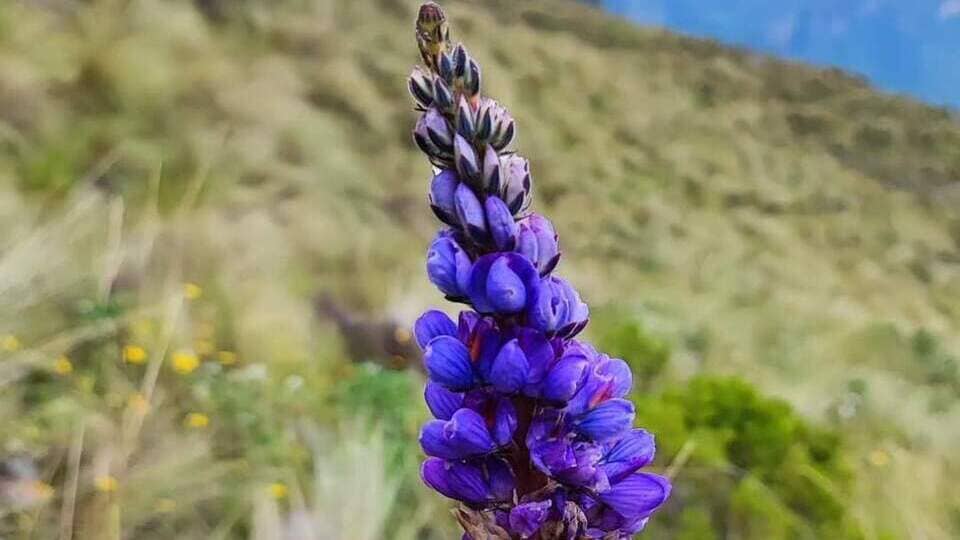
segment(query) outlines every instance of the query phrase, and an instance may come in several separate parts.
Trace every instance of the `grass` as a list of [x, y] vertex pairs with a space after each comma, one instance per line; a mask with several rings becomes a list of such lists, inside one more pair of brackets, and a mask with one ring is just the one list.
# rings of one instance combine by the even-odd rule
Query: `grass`
[[[401, 0], [218, 2], [223, 15], [212, 20], [185, 0], [11, 3], [0, 12], [0, 296], [5, 303], [0, 332], [20, 342], [0, 359], [0, 449], [35, 456], [55, 493], [47, 504], [3, 518], [0, 535], [16, 538], [193, 538], [274, 537], [298, 523], [336, 523], [344, 538], [451, 536], [445, 502], [417, 487], [415, 433], [422, 416], [415, 373], [370, 372], [356, 365], [331, 322], [314, 317], [313, 299], [326, 292], [357, 313], [410, 322], [422, 308], [442, 304], [422, 273], [422, 257], [435, 226], [423, 203], [428, 170], [407, 134], [413, 118], [403, 81], [416, 57], [409, 27], [415, 5]], [[845, 433], [855, 481], [849, 505], [869, 538], [950, 538], [956, 534], [955, 450], [960, 442], [956, 371], [946, 367], [960, 355], [960, 244], [957, 239], [960, 128], [953, 113], [876, 92], [858, 79], [628, 25], [571, 2], [448, 2], [455, 29], [484, 67], [484, 86], [517, 116], [520, 150], [532, 160], [539, 209], [554, 218], [564, 245], [562, 270], [597, 308], [638, 322], [674, 350], [665, 370], [648, 390], [701, 373], [736, 374], [789, 403], [809, 420]], [[358, 481], [377, 494], [367, 521], [355, 524], [330, 495], [329, 470], [352, 470], [359, 462], [373, 464]], [[196, 370], [180, 375], [170, 364], [180, 351], [198, 358]], [[133, 343], [146, 349], [144, 364], [124, 362], [122, 349]], [[920, 333], [936, 343], [935, 352], [910, 345]], [[617, 333], [600, 317], [596, 338]], [[704, 516], [693, 511], [683, 517], [693, 531]], [[205, 414], [208, 425], [190, 428], [190, 414]], [[185, 298], [185, 283], [199, 285], [199, 297]]]

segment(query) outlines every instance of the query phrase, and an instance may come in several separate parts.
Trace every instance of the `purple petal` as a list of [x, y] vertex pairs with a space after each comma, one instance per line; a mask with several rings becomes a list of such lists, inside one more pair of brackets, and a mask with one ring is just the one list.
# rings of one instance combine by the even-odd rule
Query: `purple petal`
[[601, 374], [610, 378], [611, 382], [610, 396], [614, 398], [624, 397], [629, 393], [632, 386], [632, 374], [628, 364], [620, 359], [608, 359], [604, 362], [600, 364], [599, 371]]
[[494, 413], [494, 421], [491, 430], [494, 440], [498, 446], [504, 446], [510, 443], [518, 426], [518, 418], [516, 409], [511, 399], [505, 397], [497, 400], [497, 404]]
[[541, 390], [541, 396], [545, 399], [558, 402], [565, 402], [572, 398], [583, 385], [585, 381], [589, 367], [589, 363], [585, 357], [578, 355], [568, 355], [561, 358], [548, 374]]
[[526, 356], [520, 347], [518, 340], [514, 339], [503, 346], [493, 361], [489, 376], [489, 381], [497, 391], [506, 394], [512, 394], [517, 392], [524, 386], [529, 365]]
[[464, 396], [462, 393], [452, 392], [441, 385], [432, 381], [428, 381], [425, 388], [424, 395], [427, 406], [435, 418], [442, 420], [449, 420], [455, 412], [463, 406]]
[[487, 296], [496, 311], [502, 313], [514, 313], [522, 310], [526, 303], [526, 292], [524, 284], [519, 276], [509, 267], [509, 259], [501, 257], [492, 264], [487, 278], [486, 289]]
[[604, 457], [603, 468], [611, 482], [616, 483], [652, 462], [655, 454], [655, 446], [654, 437], [646, 431], [641, 429], [634, 429], [622, 438]]
[[445, 386], [449, 389], [456, 391], [470, 388], [474, 383], [474, 376], [469, 352], [465, 345], [457, 339], [449, 336], [438, 336], [429, 342], [424, 352], [424, 363], [428, 376], [434, 381]]
[[424, 482], [430, 487], [450, 498], [468, 503], [479, 504], [494, 500], [494, 495], [485, 476], [480, 468], [471, 464], [450, 462], [437, 458], [428, 458], [421, 467], [421, 476]]
[[[482, 174], [482, 187], [486, 193], [499, 193], [501, 180], [500, 177], [500, 159], [495, 149], [491, 146], [487, 145], [484, 151], [484, 156]], [[489, 114], [485, 117], [489, 121]], [[481, 129], [489, 129], [482, 126]]]
[[648, 473], [637, 473], [612, 486], [610, 490], [599, 494], [599, 499], [625, 518], [636, 519], [648, 516], [663, 504], [669, 496], [671, 489], [671, 484], [666, 478]]
[[512, 533], [518, 535], [523, 539], [529, 538], [536, 534], [549, 516], [552, 503], [550, 500], [524, 503], [517, 506], [510, 511], [509, 519], [510, 529]]
[[426, 312], [415, 322], [414, 329], [416, 340], [420, 348], [424, 349], [429, 342], [434, 338], [442, 335], [453, 336], [457, 336], [457, 327], [453, 322], [445, 313], [435, 310], [431, 310]]
[[455, 207], [457, 216], [461, 225], [468, 235], [474, 240], [478, 242], [482, 242], [487, 238], [488, 234], [484, 209], [473, 190], [465, 184], [461, 182], [455, 190]]
[[619, 436], [631, 427], [635, 416], [634, 405], [625, 399], [612, 399], [603, 402], [593, 409], [576, 419], [574, 423], [579, 433], [592, 439], [601, 442]]
[[493, 196], [489, 196], [484, 205], [488, 226], [495, 245], [501, 251], [509, 251], [514, 249], [518, 229], [515, 220], [504, 202], [499, 197]]
[[475, 151], [473, 147], [464, 137], [457, 133], [454, 137], [453, 145], [454, 149], [456, 167], [461, 177], [467, 179], [475, 179], [479, 177], [480, 171], [480, 165]]
[[420, 438], [420, 443], [425, 453], [431, 456], [447, 459], [462, 459], [485, 454], [495, 450], [495, 445], [487, 427], [485, 419], [473, 410], [462, 408], [455, 412], [449, 421], [435, 420], [428, 422], [421, 431]]
[[427, 255], [427, 271], [429, 279], [445, 294], [452, 297], [464, 297], [465, 287], [472, 265], [469, 257], [463, 249], [448, 235], [440, 235], [431, 245]]
[[457, 225], [455, 202], [454, 197], [455, 191], [459, 184], [459, 179], [454, 171], [450, 170], [443, 170], [431, 180], [430, 195], [430, 201], [431, 207], [441, 220], [449, 225]]

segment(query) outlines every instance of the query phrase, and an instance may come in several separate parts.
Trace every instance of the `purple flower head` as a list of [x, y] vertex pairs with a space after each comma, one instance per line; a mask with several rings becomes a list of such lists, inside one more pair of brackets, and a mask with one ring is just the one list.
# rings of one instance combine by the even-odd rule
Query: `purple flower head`
[[475, 309], [481, 313], [500, 314], [515, 314], [525, 310], [530, 299], [536, 298], [540, 280], [536, 271], [527, 259], [514, 253], [496, 253], [481, 257], [475, 262], [469, 277], [467, 293]]
[[549, 334], [567, 338], [575, 336], [586, 326], [589, 316], [589, 309], [581, 299], [579, 293], [565, 280], [551, 276], [543, 280], [535, 296], [529, 304], [527, 310], [527, 320], [532, 327]]
[[522, 254], [532, 262], [542, 276], [548, 275], [556, 266], [560, 259], [558, 236], [551, 222], [539, 214], [533, 213], [519, 221], [517, 234], [516, 251]]
[[472, 264], [469, 256], [449, 232], [441, 232], [430, 246], [427, 255], [427, 271], [430, 281], [434, 284], [447, 296], [453, 298], [460, 298], [466, 296]]
[[417, 110], [423, 112], [414, 129], [414, 140], [438, 170], [429, 185], [430, 209], [447, 227], [432, 242], [427, 255], [427, 276], [449, 300], [469, 304], [456, 322], [440, 311], [427, 311], [416, 322], [413, 333], [422, 351], [427, 380], [423, 398], [433, 418], [423, 426], [418, 440], [426, 457], [420, 472], [425, 485], [462, 504], [456, 514], [467, 540], [490, 538], [570, 540], [592, 539], [624, 540], [643, 529], [653, 512], [662, 506], [672, 490], [668, 479], [641, 470], [652, 463], [656, 451], [652, 434], [632, 426], [637, 413], [628, 398], [633, 383], [629, 365], [573, 338], [588, 324], [589, 310], [572, 284], [552, 275], [560, 258], [558, 235], [549, 219], [528, 211], [532, 197], [530, 161], [507, 149], [516, 138], [516, 122], [498, 102], [480, 95], [480, 66], [461, 44], [451, 48], [441, 8], [430, 2], [420, 9], [418, 43], [426, 67], [416, 69], [407, 82]]

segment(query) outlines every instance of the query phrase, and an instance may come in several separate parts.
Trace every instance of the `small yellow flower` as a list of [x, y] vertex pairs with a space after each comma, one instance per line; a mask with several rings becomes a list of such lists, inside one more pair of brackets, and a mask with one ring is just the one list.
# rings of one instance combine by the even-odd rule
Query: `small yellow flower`
[[55, 360], [53, 367], [53, 371], [57, 374], [63, 376], [69, 375], [73, 371], [73, 367], [72, 363], [67, 356], [63, 355]]
[[20, 341], [16, 336], [12, 335], [4, 335], [0, 340], [0, 347], [5, 351], [10, 352], [14, 352], [20, 349], [22, 345]]
[[282, 499], [286, 497], [288, 493], [288, 489], [286, 485], [280, 482], [276, 482], [269, 485], [268, 488], [269, 493], [273, 498], [278, 499]]
[[41, 501], [45, 501], [50, 499], [55, 493], [55, 489], [51, 485], [39, 480], [34, 482], [32, 486], [32, 490]]
[[202, 288], [198, 285], [192, 282], [188, 282], [184, 284], [183, 289], [185, 298], [189, 300], [196, 300], [201, 296], [203, 292]]
[[128, 399], [127, 403], [130, 408], [136, 412], [140, 414], [146, 414], [149, 410], [149, 403], [143, 395], [139, 393], [133, 393]]
[[878, 467], [882, 467], [887, 465], [890, 461], [890, 456], [885, 450], [881, 449], [874, 449], [869, 455], [869, 461], [873, 466]]
[[158, 500], [155, 508], [158, 513], [171, 513], [175, 511], [177, 505], [175, 500], [170, 498], [162, 498]]
[[209, 418], [206, 414], [194, 412], [188, 414], [185, 420], [185, 423], [188, 427], [196, 429], [201, 429], [207, 427], [209, 424]]
[[147, 357], [147, 353], [145, 349], [138, 345], [126, 345], [123, 349], [122, 354], [124, 361], [131, 364], [141, 364], [145, 362]]
[[218, 360], [222, 365], [226, 366], [235, 364], [237, 361], [237, 353], [230, 351], [222, 350], [217, 353]]
[[172, 359], [172, 365], [175, 372], [182, 375], [186, 375], [192, 373], [199, 365], [199, 358], [193, 352], [185, 351], [178, 351], [173, 354]]
[[113, 476], [107, 475], [99, 476], [94, 479], [94, 485], [97, 490], [104, 493], [111, 493], [116, 491], [118, 487], [118, 481]]
[[194, 349], [199, 355], [206, 356], [213, 353], [215, 349], [214, 345], [211, 341], [207, 340], [197, 340], [194, 344]]

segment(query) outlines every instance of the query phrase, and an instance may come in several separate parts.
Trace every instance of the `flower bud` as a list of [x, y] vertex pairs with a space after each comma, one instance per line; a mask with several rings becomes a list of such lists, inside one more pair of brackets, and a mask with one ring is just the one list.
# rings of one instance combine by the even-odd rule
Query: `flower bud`
[[464, 91], [471, 97], [479, 96], [481, 85], [481, 72], [479, 64], [474, 60], [470, 58], [467, 74], [465, 77]]
[[454, 137], [454, 143], [453, 147], [456, 167], [462, 179], [468, 182], [473, 182], [478, 179], [480, 172], [480, 166], [476, 152], [472, 145], [461, 135], [458, 132]]
[[514, 119], [511, 117], [507, 116], [500, 120], [500, 121], [489, 142], [499, 151], [503, 150], [511, 144], [516, 135], [516, 129]]
[[531, 214], [518, 222], [518, 230], [516, 251], [529, 259], [537, 269], [542, 277], [551, 273], [558, 263], [560, 258], [558, 236], [551, 222], [540, 214]]
[[457, 327], [454, 323], [445, 313], [435, 310], [431, 310], [426, 312], [417, 319], [414, 326], [414, 334], [419, 347], [423, 350], [429, 342], [434, 338], [442, 335], [453, 336], [457, 336]]
[[424, 363], [427, 373], [431, 380], [444, 386], [450, 390], [457, 391], [468, 389], [474, 385], [475, 380], [469, 352], [462, 342], [450, 336], [440, 336], [433, 339], [426, 347], [424, 353]]
[[515, 215], [525, 210], [530, 205], [530, 193], [532, 186], [532, 178], [530, 172], [529, 162], [515, 153], [501, 157], [500, 169], [501, 181], [501, 195], [511, 212]]
[[495, 246], [499, 251], [509, 251], [513, 249], [516, 244], [518, 229], [517, 224], [505, 203], [498, 196], [489, 196], [484, 204], [487, 224]]
[[460, 182], [458, 177], [454, 171], [446, 169], [441, 171], [431, 180], [430, 192], [429, 196], [430, 206], [434, 213], [440, 220], [448, 225], [455, 226], [459, 226], [459, 222], [456, 214], [455, 201], [455, 192]]
[[419, 148], [433, 160], [439, 160], [448, 161], [453, 155], [453, 135], [443, 115], [434, 107], [429, 107], [421, 117], [414, 128], [414, 139]]
[[475, 309], [481, 313], [491, 313], [510, 314], [522, 311], [530, 298], [535, 298], [539, 284], [539, 277], [530, 262], [520, 255], [512, 253], [494, 253], [479, 258], [471, 271], [468, 283], [468, 294]]
[[455, 48], [452, 54], [453, 56], [454, 76], [458, 78], [463, 78], [467, 70], [468, 58], [468, 54], [462, 44], [458, 44]]
[[448, 85], [443, 78], [438, 77], [434, 79], [434, 93], [433, 91], [435, 107], [436, 106], [442, 111], [450, 111], [454, 105], [453, 98], [453, 94]]
[[484, 243], [489, 236], [486, 221], [485, 212], [483, 206], [477, 198], [472, 189], [465, 184], [462, 183], [456, 188], [454, 197], [456, 214], [460, 225], [466, 233], [469, 238], [478, 243]]
[[572, 337], [586, 326], [589, 314], [586, 304], [581, 300], [579, 295], [568, 282], [556, 277], [549, 277], [543, 280], [536, 296], [530, 304], [527, 311], [527, 320], [532, 327], [551, 335], [563, 337]]
[[481, 189], [488, 194], [500, 194], [500, 158], [496, 151], [488, 144], [484, 150], [481, 183]]
[[461, 408], [455, 412], [448, 421], [436, 420], [427, 423], [421, 431], [419, 440], [422, 448], [427, 455], [448, 459], [463, 459], [492, 452], [496, 447], [485, 420], [481, 415], [471, 409]]
[[449, 54], [441, 53], [439, 56], [439, 60], [438, 71], [443, 80], [448, 84], [452, 84], [454, 76], [454, 63]]
[[441, 233], [430, 246], [427, 256], [427, 271], [429, 279], [446, 295], [452, 298], [461, 298], [465, 296], [472, 264], [468, 255], [452, 237], [449, 233]]
[[587, 358], [579, 354], [565, 354], [550, 370], [543, 384], [541, 395], [545, 400], [556, 402], [565, 402], [572, 398], [583, 385], [586, 379], [587, 373], [590, 366]]
[[433, 90], [432, 77], [417, 66], [409, 77], [408, 84], [409, 90], [417, 105], [421, 109], [427, 109], [433, 102]]
[[463, 136], [468, 141], [473, 140], [475, 135], [475, 125], [474, 112], [464, 96], [461, 95], [457, 108], [456, 119], [457, 132]]

